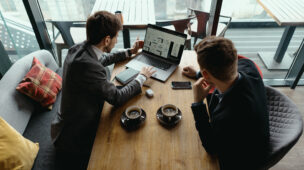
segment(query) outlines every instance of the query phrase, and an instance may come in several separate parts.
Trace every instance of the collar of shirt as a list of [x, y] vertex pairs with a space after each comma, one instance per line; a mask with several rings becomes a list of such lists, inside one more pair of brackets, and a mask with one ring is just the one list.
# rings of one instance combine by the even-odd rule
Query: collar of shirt
[[221, 102], [222, 98], [226, 95], [224, 94], [228, 94], [226, 93], [232, 90], [230, 89], [233, 89], [234, 86], [239, 82], [241, 78], [241, 74], [239, 72], [238, 74], [238, 78], [234, 83], [226, 92], [222, 93], [218, 90], [215, 91], [219, 92], [214, 94], [219, 98], [219, 102]]
[[96, 55], [98, 60], [100, 61], [100, 60], [104, 58], [103, 53], [103, 51], [102, 51], [98, 48], [96, 46], [92, 45], [92, 48]]

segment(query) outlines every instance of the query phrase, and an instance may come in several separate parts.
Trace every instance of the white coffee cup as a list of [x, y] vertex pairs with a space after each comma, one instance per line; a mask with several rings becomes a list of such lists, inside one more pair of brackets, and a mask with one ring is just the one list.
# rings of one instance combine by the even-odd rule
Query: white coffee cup
[[137, 106], [131, 106], [127, 108], [125, 112], [127, 118], [132, 119], [130, 120], [135, 120], [139, 118], [141, 116], [142, 112], [141, 108]]
[[164, 116], [165, 117], [167, 118], [169, 122], [170, 122], [172, 118], [178, 114], [178, 109], [175, 105], [171, 104], [167, 104], [165, 105], [164, 105], [161, 107], [161, 111]]

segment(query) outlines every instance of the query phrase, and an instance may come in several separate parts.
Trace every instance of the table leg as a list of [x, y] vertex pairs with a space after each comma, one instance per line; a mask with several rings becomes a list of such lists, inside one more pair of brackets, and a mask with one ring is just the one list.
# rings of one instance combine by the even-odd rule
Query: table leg
[[131, 47], [130, 44], [130, 33], [129, 29], [125, 28], [121, 31], [123, 32], [123, 36], [124, 48], [130, 48]]
[[278, 47], [274, 55], [274, 58], [272, 52], [258, 52], [259, 56], [266, 66], [268, 70], [288, 70], [292, 62], [292, 58], [287, 54], [285, 54], [296, 27], [294, 26], [287, 26], [284, 31], [283, 35], [281, 39]]
[[62, 67], [63, 66], [62, 61], [62, 51], [63, 49], [67, 49], [70, 47], [68, 45], [60, 43], [55, 43], [56, 45], [57, 55], [59, 63], [58, 62], [59, 67]]
[[285, 29], [285, 30], [281, 39], [277, 50], [275, 54], [274, 59], [275, 60], [279, 63], [281, 62], [287, 49], [291, 39], [294, 33], [296, 27], [294, 26], [287, 26]]
[[297, 53], [289, 70], [285, 78], [286, 81], [290, 81], [291, 82], [290, 87], [291, 85], [291, 89], [294, 89], [298, 83], [304, 71], [304, 38]]

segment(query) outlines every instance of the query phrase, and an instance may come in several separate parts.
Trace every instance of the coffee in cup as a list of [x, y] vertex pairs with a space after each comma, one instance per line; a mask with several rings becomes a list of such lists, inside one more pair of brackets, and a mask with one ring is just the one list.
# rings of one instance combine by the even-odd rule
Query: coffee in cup
[[167, 105], [163, 105], [161, 108], [161, 111], [165, 118], [168, 118], [166, 119], [170, 122], [172, 118], [178, 114], [178, 109], [175, 105], [169, 104], [165, 104]]
[[136, 106], [131, 106], [127, 108], [125, 112], [126, 117], [130, 119], [131, 120], [135, 120], [139, 119], [142, 113], [142, 111], [140, 107]]

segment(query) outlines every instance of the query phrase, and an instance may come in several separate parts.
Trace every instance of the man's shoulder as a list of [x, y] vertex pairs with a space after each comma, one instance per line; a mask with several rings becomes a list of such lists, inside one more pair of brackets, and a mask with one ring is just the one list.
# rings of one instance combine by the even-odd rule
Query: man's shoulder
[[244, 74], [245, 77], [251, 76], [249, 77], [261, 79], [261, 76], [257, 68], [256, 67], [254, 62], [248, 59], [239, 59], [238, 62], [238, 71]]
[[248, 68], [247, 69], [249, 68], [252, 69], [257, 70], [254, 63], [250, 59], [242, 58], [240, 59], [238, 59], [238, 69], [241, 70]]
[[89, 46], [83, 43], [79, 43], [81, 44], [76, 44], [69, 49], [66, 59], [69, 65], [76, 65], [74, 64], [81, 65], [94, 65], [98, 64], [97, 60], [95, 56], [92, 56], [91, 52], [89, 52], [88, 47]]
[[69, 48], [68, 53], [68, 55], [76, 54], [86, 50], [88, 45], [84, 42], [80, 43], [78, 43], [73, 45], [73, 46]]
[[66, 58], [65, 65], [66, 69], [68, 69], [70, 73], [71, 72], [77, 72], [75, 73], [84, 72], [105, 72], [105, 69], [103, 65], [99, 62], [98, 61], [96, 57], [91, 55], [91, 54], [86, 48], [83, 44], [77, 44], [68, 50], [70, 51], [69, 52]]
[[256, 107], [261, 108], [260, 106], [266, 106], [266, 96], [264, 84], [261, 78], [257, 78], [246, 74], [241, 72], [241, 79], [231, 92], [226, 100], [228, 107], [231, 107], [237, 111], [249, 112], [253, 112], [256, 111]]
[[246, 71], [239, 71], [241, 78], [237, 86], [236, 87], [236, 91], [241, 92], [241, 94], [243, 90], [246, 91], [255, 91], [259, 89], [264, 89], [264, 85], [263, 81], [259, 75], [258, 73]]
[[246, 100], [250, 100], [257, 97], [254, 96], [260, 96], [265, 95], [265, 89], [263, 81], [260, 77], [256, 76], [251, 76], [253, 75], [241, 71], [240, 74], [241, 77], [231, 90], [227, 93], [229, 94], [224, 96], [227, 96], [229, 98], [229, 102], [231, 102], [238, 105], [240, 105], [236, 103], [249, 102]]

